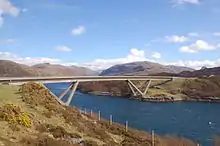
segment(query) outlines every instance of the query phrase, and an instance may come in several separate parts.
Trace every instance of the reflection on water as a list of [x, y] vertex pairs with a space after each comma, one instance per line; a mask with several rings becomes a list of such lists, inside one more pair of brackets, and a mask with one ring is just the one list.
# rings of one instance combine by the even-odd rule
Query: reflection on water
[[[153, 128], [157, 134], [170, 134], [184, 137], [200, 142], [204, 146], [210, 146], [212, 141], [212, 137], [216, 134], [220, 134], [220, 118], [219, 114], [220, 110], [220, 104], [218, 103], [187, 102], [169, 103], [154, 103], [142, 102], [134, 100], [129, 100], [124, 98], [110, 97], [97, 96], [87, 95], [80, 93], [75, 95], [71, 103], [71, 105], [77, 106], [79, 108], [84, 108], [91, 109], [96, 112], [101, 111], [101, 115], [105, 118], [109, 119], [109, 115], [113, 115], [114, 121], [124, 124], [127, 119], [129, 122], [129, 126], [142, 130], [151, 131]], [[59, 95], [68, 84], [64, 83], [62, 84], [46, 84], [55, 94]]]

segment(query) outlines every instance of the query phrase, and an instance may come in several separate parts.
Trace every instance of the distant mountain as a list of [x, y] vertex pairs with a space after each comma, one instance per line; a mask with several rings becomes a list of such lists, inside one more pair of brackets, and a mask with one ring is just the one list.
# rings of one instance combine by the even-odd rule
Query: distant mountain
[[216, 76], [220, 76], [220, 67], [216, 67], [212, 68], [203, 67], [199, 70], [191, 71], [183, 71], [179, 73], [172, 73], [164, 72], [152, 74], [149, 75], [156, 76], [167, 76], [182, 77], [205, 77]]
[[167, 66], [162, 65], [158, 63], [148, 62], [149, 61], [146, 61], [142, 62], [138, 62], [128, 63], [124, 64], [116, 65], [107, 69], [101, 72], [103, 73], [99, 74], [103, 76], [112, 75], [146, 75], [159, 73], [163, 72], [170, 73], [179, 73], [183, 71], [193, 71], [193, 69], [185, 67], [169, 65]]
[[47, 63], [43, 63], [45, 64], [38, 64], [31, 67], [39, 71], [41, 76], [83, 76], [94, 75], [98, 75], [98, 73], [87, 68], [74, 66], [64, 66], [56, 64], [55, 65]]
[[99, 72], [97, 71], [95, 71], [85, 67], [73, 66], [70, 67], [77, 72], [79, 74], [87, 76], [95, 76], [99, 75]]
[[14, 77], [31, 76], [38, 76], [39, 74], [40, 73], [36, 70], [28, 66], [21, 64], [16, 63], [12, 61], [4, 60], [0, 60], [0, 76], [3, 77]]
[[179, 76], [186, 77], [197, 77], [210, 76], [214, 75], [215, 76], [220, 76], [220, 67], [208, 68], [204, 67], [199, 70], [193, 71], [184, 71], [179, 74]]
[[29, 66], [13, 62], [13, 61], [4, 60], [0, 60], [0, 76], [3, 77], [16, 77], [35, 76], [81, 76], [94, 75], [98, 75], [98, 72], [93, 71], [87, 68], [74, 66], [70, 66], [54, 65], [48, 63], [33, 65], [35, 66]]
[[171, 69], [171, 73], [179, 73], [185, 71], [194, 71], [194, 69], [188, 67], [180, 66], [168, 65], [164, 67], [168, 68], [170, 71]]

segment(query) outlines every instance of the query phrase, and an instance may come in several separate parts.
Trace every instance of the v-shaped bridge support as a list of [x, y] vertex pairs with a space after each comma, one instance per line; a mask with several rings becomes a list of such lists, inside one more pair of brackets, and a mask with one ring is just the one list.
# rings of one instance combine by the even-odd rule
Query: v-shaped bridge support
[[142, 83], [140, 88], [142, 88], [145, 84], [146, 86], [145, 88], [144, 91], [140, 91], [142, 90], [138, 88], [132, 81], [128, 80], [127, 81], [128, 85], [131, 90], [133, 94], [133, 96], [137, 96], [138, 94], [141, 95], [142, 98], [146, 96], [144, 95], [146, 95], [149, 88], [151, 84], [151, 80], [149, 80], [147, 81], [147, 86], [146, 84], [146, 82]]
[[71, 92], [65, 104], [68, 105], [69, 105], [71, 101], [76, 90], [79, 83], [79, 81], [75, 81], [77, 82], [72, 82], [67, 88], [64, 92], [63, 91], [59, 97], [60, 100], [62, 100], [62, 98], [66, 95], [69, 90], [71, 90]]

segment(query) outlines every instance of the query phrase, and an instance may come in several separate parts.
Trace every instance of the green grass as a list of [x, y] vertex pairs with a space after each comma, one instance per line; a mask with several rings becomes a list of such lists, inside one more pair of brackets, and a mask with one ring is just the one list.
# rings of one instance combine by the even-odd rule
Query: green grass
[[179, 89], [183, 89], [182, 88], [183, 83], [187, 80], [185, 79], [174, 79], [174, 80], [165, 84], [161, 85], [161, 87], [168, 91]]
[[173, 97], [173, 95], [169, 93], [165, 90], [159, 89], [149, 89], [147, 93], [147, 96], [152, 97], [164, 96], [165, 97]]
[[8, 85], [0, 85], [0, 106], [4, 105], [6, 103], [14, 103], [21, 102], [21, 98], [20, 100], [19, 95], [18, 93], [17, 95], [19, 87], [18, 86]]
[[[160, 96], [165, 97], [172, 97], [181, 98], [186, 96], [181, 93], [183, 84], [188, 80], [186, 79], [175, 79], [169, 82], [164, 83], [164, 81], [152, 81], [151, 85], [151, 89], [150, 87], [146, 95], [147, 96], [152, 97], [156, 97]], [[174, 94], [171, 92], [175, 91], [178, 92]], [[161, 89], [154, 88], [152, 87], [157, 87]]]

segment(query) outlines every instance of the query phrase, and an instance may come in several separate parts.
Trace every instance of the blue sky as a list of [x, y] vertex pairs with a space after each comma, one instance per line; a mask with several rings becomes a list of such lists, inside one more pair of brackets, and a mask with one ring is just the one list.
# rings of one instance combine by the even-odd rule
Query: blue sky
[[90, 1], [86, 0], [39, 0], [35, 1], [31, 0], [0, 0], [0, 59], [7, 59], [30, 65], [44, 62], [57, 63], [67, 65], [74, 64], [89, 67], [93, 69], [103, 69], [115, 64], [136, 61], [141, 61], [145, 60], [157, 62], [164, 64], [171, 64], [187, 66], [195, 68], [199, 68], [204, 65], [209, 66], [220, 66], [220, 0], [121, 0], [94, 0]]

